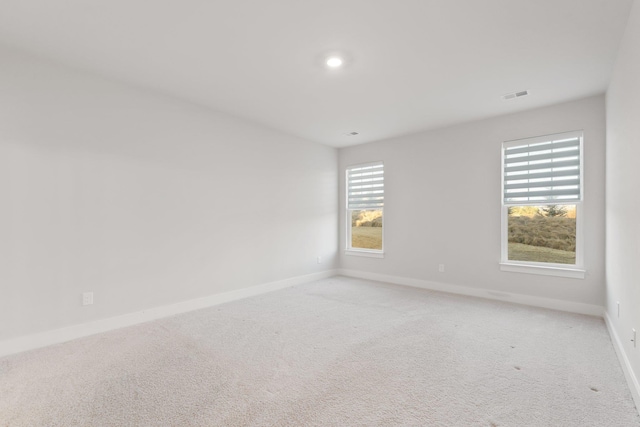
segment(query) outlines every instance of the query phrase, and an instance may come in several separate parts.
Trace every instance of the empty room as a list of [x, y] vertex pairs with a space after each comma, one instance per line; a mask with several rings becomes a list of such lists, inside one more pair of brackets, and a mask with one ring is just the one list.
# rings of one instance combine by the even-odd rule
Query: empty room
[[84, 0], [0, 0], [0, 426], [331, 426], [640, 427], [640, 194], [640, 0], [235, 0]]

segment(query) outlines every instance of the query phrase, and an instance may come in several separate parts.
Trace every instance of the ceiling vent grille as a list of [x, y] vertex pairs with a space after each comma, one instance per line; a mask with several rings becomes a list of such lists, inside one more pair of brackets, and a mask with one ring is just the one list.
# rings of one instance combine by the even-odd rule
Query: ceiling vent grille
[[502, 96], [503, 99], [505, 100], [509, 100], [525, 96], [529, 95], [529, 91], [527, 90], [523, 91], [521, 91], [507, 94]]

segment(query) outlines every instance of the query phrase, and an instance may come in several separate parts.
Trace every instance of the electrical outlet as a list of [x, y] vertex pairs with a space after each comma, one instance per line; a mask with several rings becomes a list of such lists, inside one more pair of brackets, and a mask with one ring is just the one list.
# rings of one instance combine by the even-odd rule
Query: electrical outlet
[[322, 259], [321, 256], [317, 256], [317, 263], [320, 264], [322, 263]]
[[617, 316], [619, 319], [620, 315], [620, 303], [621, 302], [617, 301]]
[[445, 265], [443, 264], [439, 264], [438, 269], [439, 272], [441, 273], [445, 272]]
[[636, 331], [633, 327], [632, 330], [632, 340], [634, 348], [637, 346], [636, 333]]
[[82, 305], [91, 305], [94, 303], [93, 292], [86, 292], [82, 293]]

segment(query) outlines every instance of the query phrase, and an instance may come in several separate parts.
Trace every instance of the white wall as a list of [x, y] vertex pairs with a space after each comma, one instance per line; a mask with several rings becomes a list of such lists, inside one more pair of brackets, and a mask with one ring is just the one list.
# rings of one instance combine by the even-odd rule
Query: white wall
[[[340, 246], [345, 249], [344, 169], [349, 165], [381, 160], [385, 163], [385, 259], [379, 259], [340, 255], [341, 268], [491, 290], [603, 306], [604, 302], [604, 177], [605, 125], [604, 96], [597, 96], [577, 101], [375, 143], [341, 149], [339, 153], [341, 182]], [[587, 275], [584, 280], [504, 272], [499, 270], [501, 247], [501, 145], [502, 141], [584, 129], [585, 176], [584, 221], [584, 257]], [[445, 264], [446, 273], [438, 273], [439, 263]]]
[[[607, 299], [606, 308], [612, 327], [618, 336], [636, 379], [636, 398], [640, 397], [637, 382], [640, 378], [640, 343], [634, 348], [631, 338], [631, 329], [635, 328], [640, 338], [640, 168], [638, 164], [640, 157], [640, 3], [636, 0], [631, 13], [625, 35], [620, 48], [613, 76], [606, 96], [607, 144], [606, 207]], [[617, 316], [616, 301], [621, 303], [620, 317]]]
[[[0, 340], [15, 337], [278, 280], [335, 268], [337, 261], [337, 150], [288, 136], [174, 99], [132, 88], [24, 55], [6, 48], [0, 50]], [[95, 291], [95, 305], [81, 307], [82, 291]], [[315, 262], [318, 255], [324, 257], [321, 266]]]

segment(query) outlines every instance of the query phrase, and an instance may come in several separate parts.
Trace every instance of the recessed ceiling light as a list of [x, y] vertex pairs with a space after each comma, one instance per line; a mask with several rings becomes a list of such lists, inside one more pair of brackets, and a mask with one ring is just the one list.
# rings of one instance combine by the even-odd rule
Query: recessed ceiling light
[[329, 57], [326, 61], [326, 65], [331, 68], [337, 68], [342, 66], [343, 62], [342, 58], [335, 56], [331, 56], [333, 57]]

